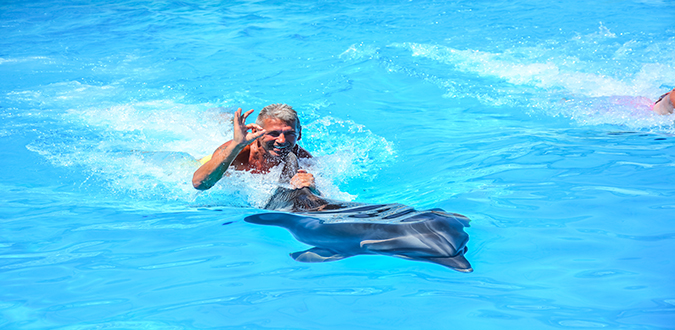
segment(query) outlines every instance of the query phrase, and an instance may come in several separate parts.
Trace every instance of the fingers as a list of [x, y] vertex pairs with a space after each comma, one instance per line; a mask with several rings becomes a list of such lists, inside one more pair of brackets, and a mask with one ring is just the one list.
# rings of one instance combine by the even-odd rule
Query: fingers
[[[245, 124], [248, 116], [254, 112], [254, 108], [244, 113], [243, 116], [241, 113], [243, 109], [239, 108], [234, 113], [233, 123], [236, 131], [242, 130], [243, 127], [246, 131], [247, 130], [251, 129], [259, 131], [263, 129], [257, 124], [251, 124], [247, 125]], [[256, 134], [256, 138], [260, 136], [265, 133], [260, 134]]]
[[[254, 109], [252, 109], [244, 113], [243, 118], [243, 122], [245, 122], [248, 116], [252, 113], [253, 113]], [[241, 112], [241, 108], [239, 108], [238, 111]]]
[[235, 122], [244, 123], [246, 122], [247, 117], [253, 113], [254, 111], [254, 109], [252, 109], [246, 112], [242, 115], [242, 110], [243, 109], [239, 108], [235, 111], [234, 116]]
[[250, 140], [254, 140], [257, 139], [262, 136], [266, 133], [266, 130], [262, 129], [260, 130], [249, 134], [250, 138]]
[[306, 187], [311, 188], [315, 186], [315, 181], [314, 176], [310, 173], [308, 173], [304, 170], [298, 170], [298, 173], [295, 175], [293, 177], [290, 181], [291, 186], [292, 186], [297, 189]]
[[246, 125], [247, 129], [253, 129], [258, 131], [265, 130], [262, 127], [257, 124], [253, 123]]
[[253, 140], [263, 136], [266, 132], [267, 131], [260, 126], [256, 124], [252, 123], [252, 124], [245, 125], [247, 130], [253, 130], [251, 131], [253, 132], [248, 134], [249, 140]]
[[242, 109], [240, 108], [238, 108], [238, 110], [234, 112], [234, 116], [233, 121], [234, 126], [236, 127], [240, 126], [241, 122], [241, 113]]

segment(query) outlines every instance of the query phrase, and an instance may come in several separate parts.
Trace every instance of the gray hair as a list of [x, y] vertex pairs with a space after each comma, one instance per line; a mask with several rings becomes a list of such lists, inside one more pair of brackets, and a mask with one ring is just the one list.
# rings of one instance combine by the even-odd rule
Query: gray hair
[[265, 107], [261, 110], [256, 120], [256, 124], [263, 126], [263, 121], [268, 118], [273, 119], [279, 119], [284, 121], [288, 123], [294, 122], [296, 126], [296, 129], [301, 130], [301, 125], [297, 113], [292, 107], [286, 104], [282, 104], [272, 104]]

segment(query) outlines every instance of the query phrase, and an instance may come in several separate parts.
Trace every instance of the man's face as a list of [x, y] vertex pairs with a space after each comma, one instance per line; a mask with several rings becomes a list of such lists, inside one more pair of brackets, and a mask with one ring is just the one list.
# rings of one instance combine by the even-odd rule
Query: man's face
[[282, 157], [288, 154], [296, 144], [296, 143], [300, 138], [300, 131], [296, 130], [295, 123], [289, 123], [279, 119], [265, 118], [262, 127], [267, 131], [259, 140], [267, 155], [274, 157]]

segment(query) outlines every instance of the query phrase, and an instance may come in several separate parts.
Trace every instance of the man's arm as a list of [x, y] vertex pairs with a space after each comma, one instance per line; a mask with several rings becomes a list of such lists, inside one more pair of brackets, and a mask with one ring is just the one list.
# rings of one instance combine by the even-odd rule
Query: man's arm
[[[254, 110], [248, 110], [242, 117], [241, 112], [241, 107], [234, 114], [234, 121], [233, 140], [227, 142], [220, 146], [213, 154], [211, 159], [205, 163], [194, 173], [192, 181], [193, 187], [199, 190], [206, 190], [210, 188], [218, 182], [235, 159], [242, 150], [256, 139], [267, 132], [256, 124], [245, 124], [247, 118]], [[255, 130], [255, 132], [248, 132], [248, 130]]]
[[219, 181], [237, 156], [243, 149], [238, 146], [232, 141], [228, 141], [215, 150], [210, 160], [205, 163], [194, 173], [192, 181], [193, 187], [199, 190], [206, 190], [212, 187], [215, 183]]

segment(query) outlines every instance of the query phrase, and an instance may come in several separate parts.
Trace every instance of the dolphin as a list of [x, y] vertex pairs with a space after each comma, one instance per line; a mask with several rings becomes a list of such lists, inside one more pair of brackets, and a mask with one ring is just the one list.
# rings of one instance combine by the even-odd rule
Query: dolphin
[[469, 226], [470, 220], [463, 215], [445, 212], [441, 209], [418, 211], [411, 207], [400, 204], [369, 204], [337, 201], [323, 198], [314, 194], [309, 188], [295, 189], [283, 184], [297, 171], [297, 158], [290, 153], [280, 179], [281, 184], [265, 207], [271, 210], [282, 210], [290, 212], [276, 212], [264, 213], [247, 216], [244, 220], [249, 223], [278, 226], [288, 229], [297, 240], [313, 247], [305, 251], [301, 251], [289, 254], [294, 260], [302, 262], [323, 262], [339, 260], [357, 255], [372, 254], [388, 255], [401, 258], [435, 263], [462, 272], [473, 272], [472, 268], [465, 256], [469, 236], [463, 229]]

